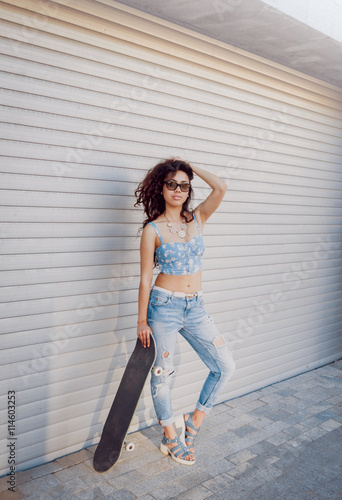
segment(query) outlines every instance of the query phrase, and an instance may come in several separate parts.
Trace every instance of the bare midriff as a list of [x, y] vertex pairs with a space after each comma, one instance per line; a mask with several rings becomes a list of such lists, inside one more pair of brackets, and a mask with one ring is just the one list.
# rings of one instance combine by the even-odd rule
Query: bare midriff
[[197, 271], [199, 272], [189, 275], [169, 275], [161, 273], [156, 277], [155, 285], [166, 289], [175, 292], [194, 293], [200, 291], [202, 286], [202, 271]]

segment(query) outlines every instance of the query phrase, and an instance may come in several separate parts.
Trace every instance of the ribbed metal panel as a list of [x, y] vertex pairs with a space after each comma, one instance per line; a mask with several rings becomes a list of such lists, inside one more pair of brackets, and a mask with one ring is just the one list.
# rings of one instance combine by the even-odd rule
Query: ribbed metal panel
[[[206, 307], [233, 350], [238, 370], [220, 398], [224, 401], [341, 357], [342, 153], [341, 89], [108, 0], [40, 2], [29, 0], [0, 2], [1, 14], [1, 157], [0, 267], [1, 393], [5, 398], [8, 390], [17, 390], [18, 468], [33, 467], [96, 442], [135, 340], [139, 275], [139, 229], [143, 213], [134, 207], [134, 190], [148, 168], [161, 159], [177, 154], [226, 178], [229, 189], [220, 209], [211, 219], [205, 230], [206, 254], [203, 273]], [[207, 371], [190, 348], [180, 339], [176, 358], [178, 375], [173, 392], [175, 413], [193, 407]], [[131, 428], [145, 427], [155, 420], [147, 385]], [[195, 182], [196, 203], [210, 192], [198, 178]], [[6, 446], [2, 446], [0, 473], [7, 471]], [[7, 425], [0, 430], [3, 441], [7, 439]], [[6, 422], [6, 410], [1, 409], [1, 422]]]

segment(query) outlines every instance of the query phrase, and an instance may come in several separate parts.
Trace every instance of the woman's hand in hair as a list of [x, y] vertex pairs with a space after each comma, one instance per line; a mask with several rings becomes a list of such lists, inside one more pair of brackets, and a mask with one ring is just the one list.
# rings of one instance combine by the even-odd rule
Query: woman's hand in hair
[[180, 161], [188, 164], [188, 162], [179, 157], [172, 157], [171, 156], [170, 161]]

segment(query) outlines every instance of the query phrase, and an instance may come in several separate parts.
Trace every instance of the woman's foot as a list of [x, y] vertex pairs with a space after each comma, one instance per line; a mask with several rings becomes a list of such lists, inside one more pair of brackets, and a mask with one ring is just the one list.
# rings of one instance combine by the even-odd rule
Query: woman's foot
[[[171, 457], [175, 460], [174, 455], [181, 460], [185, 460], [189, 462], [194, 463], [195, 459], [194, 455], [187, 448], [183, 440], [179, 438], [174, 428], [173, 424], [168, 426], [164, 426], [164, 435], [161, 446], [161, 451], [165, 454], [170, 453]], [[176, 427], [179, 426], [179, 422], [176, 421]], [[183, 422], [183, 428], [185, 428]], [[166, 450], [167, 447], [169, 451]]]
[[185, 443], [189, 451], [193, 454], [194, 452], [194, 441], [198, 433], [205, 416], [205, 413], [198, 410], [196, 410], [192, 413], [184, 415], [185, 431]]
[[168, 438], [164, 435], [160, 448], [161, 452], [166, 455], [170, 454], [171, 458], [177, 462], [186, 465], [192, 465], [195, 463], [195, 459], [193, 455], [189, 450], [180, 440], [178, 436], [172, 439]]

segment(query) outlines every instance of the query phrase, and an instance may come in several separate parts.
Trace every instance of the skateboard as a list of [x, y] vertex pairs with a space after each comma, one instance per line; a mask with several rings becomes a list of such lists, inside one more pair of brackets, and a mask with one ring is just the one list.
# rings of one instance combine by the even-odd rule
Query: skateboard
[[[155, 360], [156, 353], [154, 340], [152, 334], [150, 337], [150, 347], [144, 348], [139, 338], [136, 343], [135, 348], [128, 362], [104, 426], [100, 441], [96, 449], [93, 460], [93, 466], [96, 472], [105, 472], [111, 469], [116, 464], [119, 459], [124, 442], [149, 373]], [[161, 369], [157, 367], [152, 370], [158, 377], [161, 373]], [[130, 443], [125, 447], [129, 451], [134, 450], [134, 444]]]

